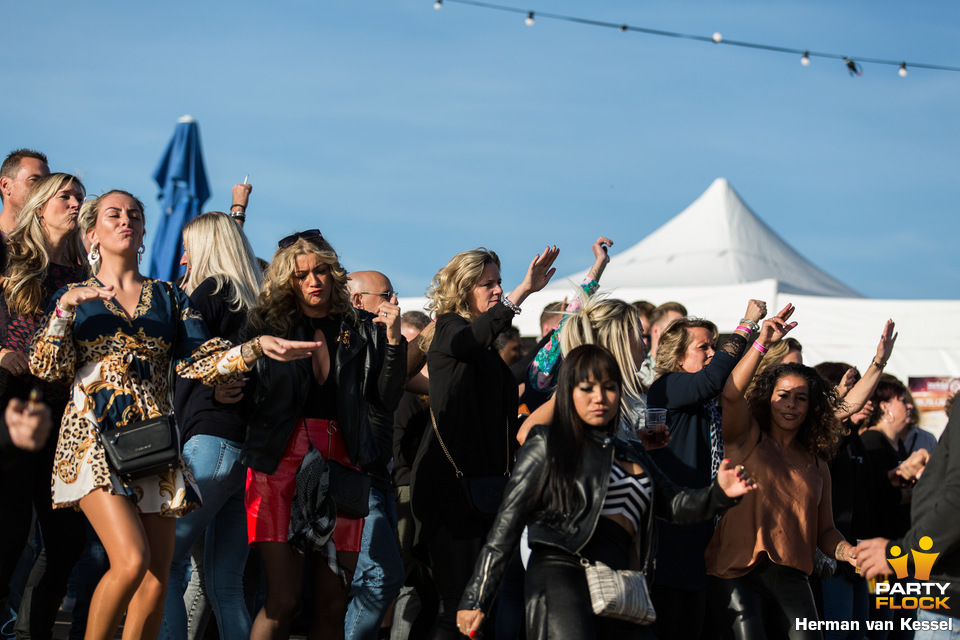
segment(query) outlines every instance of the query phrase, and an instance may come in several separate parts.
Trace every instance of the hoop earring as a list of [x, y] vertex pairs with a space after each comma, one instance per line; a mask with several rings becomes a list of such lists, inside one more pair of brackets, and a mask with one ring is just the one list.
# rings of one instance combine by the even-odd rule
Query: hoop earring
[[138, 265], [142, 263], [143, 256], [145, 251], [145, 248], [142, 244], [141, 246], [138, 250]]
[[100, 261], [101, 257], [99, 251], [98, 243], [94, 243], [91, 248], [87, 256], [87, 259], [92, 268], [97, 264], [96, 263]]

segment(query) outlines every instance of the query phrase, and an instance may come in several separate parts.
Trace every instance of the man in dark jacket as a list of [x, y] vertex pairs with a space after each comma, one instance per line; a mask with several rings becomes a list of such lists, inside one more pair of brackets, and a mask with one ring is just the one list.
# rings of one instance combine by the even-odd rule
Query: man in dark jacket
[[[894, 558], [898, 575], [907, 574], [917, 579], [921, 584], [937, 583], [929, 595], [942, 598], [933, 609], [920, 609], [916, 622], [918, 629], [931, 635], [916, 634], [916, 638], [948, 638], [960, 628], [960, 618], [957, 613], [960, 606], [960, 528], [955, 520], [960, 509], [960, 406], [954, 404], [949, 421], [937, 447], [913, 491], [911, 511], [911, 527], [901, 540], [875, 538], [861, 542], [855, 549], [857, 561], [865, 578], [869, 580], [879, 575], [896, 573], [887, 558]], [[933, 565], [928, 579], [923, 576]]]
[[[380, 411], [372, 406], [367, 410], [379, 452], [378, 458], [363, 467], [372, 480], [369, 498], [369, 514], [365, 519], [360, 552], [351, 587], [351, 597], [345, 621], [345, 640], [375, 638], [388, 608], [402, 587], [405, 573], [396, 535], [397, 517], [394, 490], [387, 467], [392, 455], [393, 431], [393, 414]], [[347, 282], [354, 308], [376, 313], [380, 303], [394, 299], [396, 294], [389, 279], [382, 273], [374, 271], [349, 273]]]

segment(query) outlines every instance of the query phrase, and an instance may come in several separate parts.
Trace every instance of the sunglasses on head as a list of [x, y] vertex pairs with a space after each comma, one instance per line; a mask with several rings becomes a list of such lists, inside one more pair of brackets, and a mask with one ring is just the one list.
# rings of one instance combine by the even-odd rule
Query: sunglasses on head
[[301, 239], [309, 241], [318, 240], [323, 240], [323, 237], [319, 229], [311, 229], [305, 231], [292, 234], [281, 239], [278, 243], [278, 247], [282, 249], [291, 246]]

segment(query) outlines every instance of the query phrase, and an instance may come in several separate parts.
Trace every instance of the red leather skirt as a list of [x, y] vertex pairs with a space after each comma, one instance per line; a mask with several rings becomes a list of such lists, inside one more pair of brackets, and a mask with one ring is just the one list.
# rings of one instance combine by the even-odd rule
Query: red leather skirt
[[[286, 542], [291, 516], [291, 506], [296, 484], [296, 472], [311, 443], [325, 459], [334, 460], [351, 467], [347, 450], [336, 421], [321, 419], [300, 419], [297, 423], [275, 472], [272, 475], [248, 469], [245, 496], [249, 544], [254, 545], [260, 542]], [[338, 515], [333, 540], [338, 551], [359, 552], [364, 524], [363, 519], [348, 518]]]

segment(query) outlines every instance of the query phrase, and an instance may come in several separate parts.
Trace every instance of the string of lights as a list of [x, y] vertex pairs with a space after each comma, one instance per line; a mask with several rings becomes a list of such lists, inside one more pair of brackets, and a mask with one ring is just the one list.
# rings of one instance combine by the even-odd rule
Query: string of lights
[[441, 10], [445, 4], [452, 3], [524, 15], [526, 26], [533, 26], [537, 18], [544, 18], [591, 26], [617, 29], [621, 32], [634, 32], [665, 37], [684, 39], [766, 51], [799, 55], [802, 66], [809, 66], [812, 58], [819, 58], [841, 60], [851, 76], [863, 76], [862, 63], [895, 66], [900, 77], [907, 77], [908, 67], [931, 70], [960, 72], [960, 67], [867, 57], [851, 56], [827, 52], [816, 51], [726, 39], [718, 31], [709, 36], [675, 32], [546, 12], [528, 10], [476, 0], [436, 0], [433, 4], [434, 9]]

